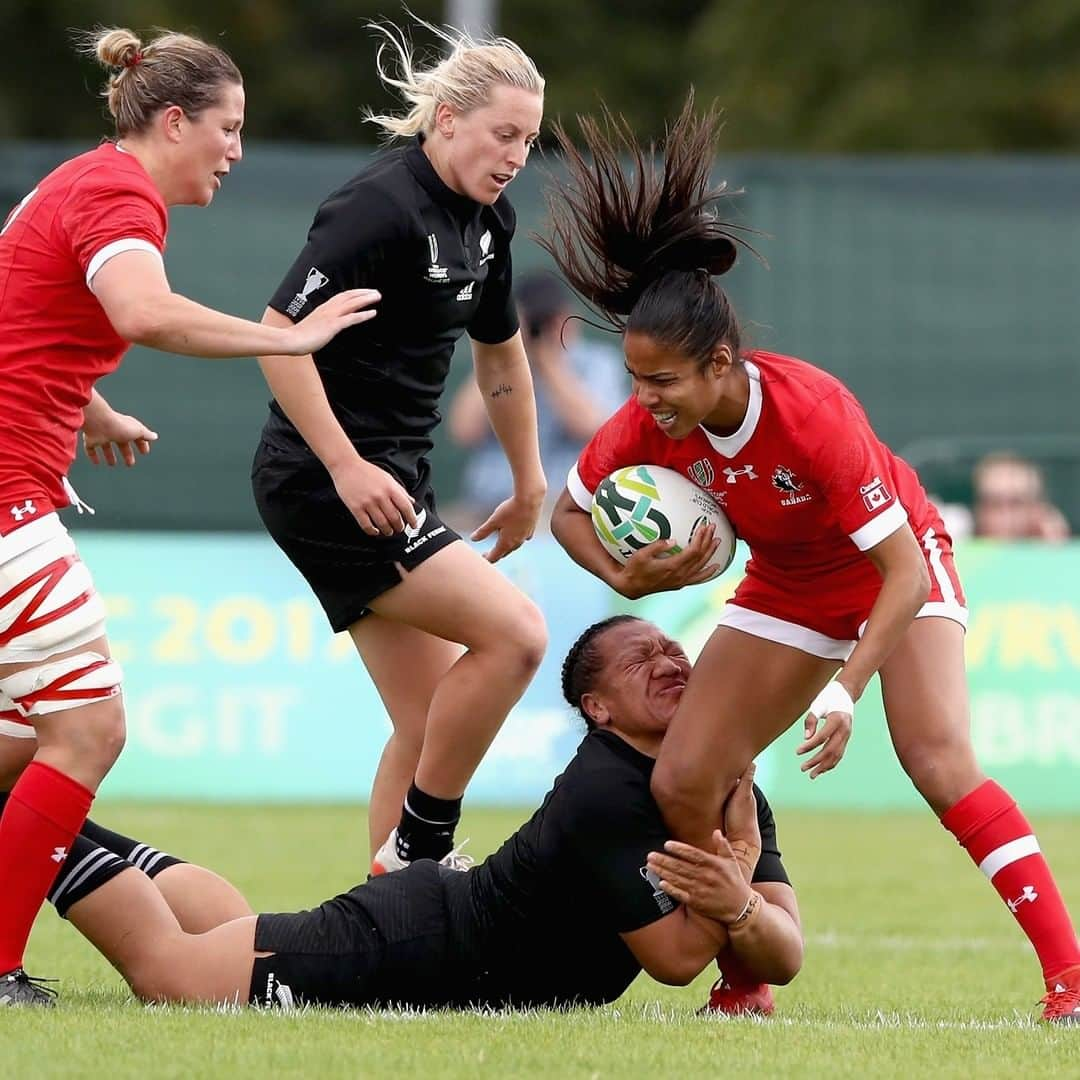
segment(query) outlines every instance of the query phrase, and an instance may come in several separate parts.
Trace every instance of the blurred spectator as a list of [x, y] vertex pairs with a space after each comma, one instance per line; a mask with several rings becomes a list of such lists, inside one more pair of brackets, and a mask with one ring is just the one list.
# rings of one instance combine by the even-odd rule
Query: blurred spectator
[[[523, 275], [514, 288], [521, 329], [535, 385], [540, 451], [549, 486], [549, 506], [559, 494], [580, 451], [606, 418], [621, 405], [629, 392], [620, 349], [616, 346], [585, 341], [580, 335], [580, 322], [568, 318], [575, 312], [570, 292], [561, 281], [549, 271]], [[513, 490], [508, 464], [490, 427], [483, 399], [472, 375], [453, 397], [448, 416], [448, 431], [453, 443], [471, 449], [464, 471], [461, 493], [454, 524], [463, 530], [481, 523]]]
[[1046, 499], [1042, 471], [1036, 464], [1010, 452], [998, 452], [987, 455], [976, 464], [973, 473], [973, 498], [974, 532], [977, 537], [1011, 540], [1035, 539], [1053, 542], [1062, 542], [1070, 535], [1070, 526], [1061, 511]]

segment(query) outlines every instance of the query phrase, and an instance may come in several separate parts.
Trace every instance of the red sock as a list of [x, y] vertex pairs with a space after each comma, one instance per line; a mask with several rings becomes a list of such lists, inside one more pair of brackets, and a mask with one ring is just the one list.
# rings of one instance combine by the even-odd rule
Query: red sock
[[76, 781], [48, 765], [34, 761], [24, 771], [10, 793], [0, 821], [0, 943], [0, 974], [20, 966], [34, 920], [73, 842], [88, 814], [94, 795]]
[[1049, 984], [1066, 969], [1080, 964], [1080, 946], [1068, 912], [1031, 827], [1011, 796], [993, 781], [987, 780], [943, 814], [940, 821], [956, 838], [987, 877], [1010, 909], [1034, 948], [1041, 964], [1044, 978]]

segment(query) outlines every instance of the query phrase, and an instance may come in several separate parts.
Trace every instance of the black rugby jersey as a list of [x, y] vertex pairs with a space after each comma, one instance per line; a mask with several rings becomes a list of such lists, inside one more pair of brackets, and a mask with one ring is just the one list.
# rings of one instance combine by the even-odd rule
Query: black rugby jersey
[[[645, 927], [672, 911], [676, 905], [645, 872], [647, 852], [660, 849], [670, 836], [648, 786], [655, 761], [612, 733], [598, 729], [589, 734], [536, 813], [482, 864], [466, 874], [443, 874], [453, 931], [461, 935], [460, 948], [476, 981], [469, 996], [479, 1003], [520, 1005], [601, 1004], [621, 995], [642, 968], [619, 935]], [[778, 850], [774, 817], [762, 792], [755, 785], [762, 849], [753, 882], [789, 882]]]
[[[453, 192], [437, 174], [418, 142], [389, 152], [328, 197], [317, 212], [305, 246], [268, 305], [296, 322], [337, 292], [366, 286], [382, 293], [376, 318], [342, 332], [314, 357], [332, 409], [361, 456], [386, 468], [410, 491], [427, 478], [431, 433], [441, 418], [438, 409], [455, 344], [465, 331], [476, 341], [494, 345], [510, 339], [519, 327], [511, 295], [511, 241], [515, 226], [515, 212], [504, 194], [490, 207]], [[310, 455], [311, 451], [275, 401], [263, 437], [280, 452]]]

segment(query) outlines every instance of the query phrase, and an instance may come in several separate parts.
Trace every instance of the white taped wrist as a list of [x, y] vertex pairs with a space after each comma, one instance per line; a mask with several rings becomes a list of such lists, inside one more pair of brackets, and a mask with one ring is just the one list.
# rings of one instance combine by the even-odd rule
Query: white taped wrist
[[852, 717], [854, 713], [854, 702], [846, 688], [839, 682], [834, 680], [827, 684], [810, 705], [808, 711], [819, 719], [823, 719], [832, 712], [838, 712], [845, 713]]

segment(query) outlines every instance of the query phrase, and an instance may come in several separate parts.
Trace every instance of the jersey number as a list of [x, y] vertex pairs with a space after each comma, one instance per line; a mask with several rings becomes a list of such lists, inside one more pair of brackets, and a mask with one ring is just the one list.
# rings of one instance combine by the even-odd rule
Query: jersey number
[[19, 214], [37, 192], [39, 188], [34, 188], [14, 207], [8, 216], [0, 230], [0, 237], [4, 234], [13, 223]]

